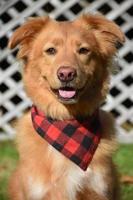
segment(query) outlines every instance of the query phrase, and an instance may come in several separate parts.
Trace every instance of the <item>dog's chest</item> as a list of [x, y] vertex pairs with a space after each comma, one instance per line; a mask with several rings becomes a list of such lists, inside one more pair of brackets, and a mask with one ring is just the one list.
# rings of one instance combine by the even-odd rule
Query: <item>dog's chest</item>
[[[62, 155], [58, 152], [54, 150], [52, 146], [49, 146], [49, 151], [48, 156], [50, 159], [46, 163], [50, 166], [52, 167], [52, 172], [49, 176], [49, 178], [45, 182], [45, 178], [40, 180], [36, 177], [32, 177], [31, 173], [30, 176], [28, 180], [29, 189], [29, 193], [30, 199], [35, 200], [33, 199], [39, 200], [44, 198], [48, 196], [48, 200], [76, 200], [77, 192], [81, 191], [85, 188], [91, 189], [100, 195], [105, 195], [107, 190], [107, 185], [104, 178], [105, 176], [99, 171], [92, 170], [91, 168], [88, 168], [87, 171], [84, 171], [70, 161], [70, 162]], [[42, 174], [41, 178], [44, 175]], [[44, 170], [44, 174], [45, 176], [45, 172]]]
[[[30, 176], [29, 175], [28, 182], [28, 198], [32, 199], [33, 200], [38, 200], [42, 199], [46, 197], [50, 199], [48, 200], [60, 200], [58, 199], [67, 200], [76, 200], [76, 195], [78, 191], [82, 190], [85, 177], [84, 173], [83, 171], [79, 169], [75, 169], [75, 167], [70, 169], [64, 175], [61, 173], [59, 174], [61, 174], [59, 178], [55, 175], [52, 176], [55, 178], [50, 178], [54, 180], [50, 180], [47, 182], [45, 182], [34, 177]], [[60, 171], [61, 172], [61, 168]]]
[[73, 167], [68, 170], [66, 175], [62, 176], [62, 175], [56, 180], [49, 183], [45, 183], [40, 181], [34, 182], [30, 179], [32, 179], [31, 176], [29, 180], [30, 186], [30, 198], [34, 200], [34, 199], [39, 200], [45, 198], [45, 196], [49, 197], [49, 199], [54, 200], [62, 199], [63, 200], [76, 200], [77, 192], [78, 192], [82, 191], [84, 187], [90, 189], [91, 189], [100, 195], [105, 195], [107, 188], [106, 184], [103, 177], [99, 172], [95, 172], [90, 169], [89, 168], [87, 172], [82, 171], [81, 169], [77, 167]]
[[82, 191], [84, 188], [95, 191], [95, 192], [101, 196], [106, 196], [108, 189], [107, 184], [105, 180], [105, 174], [101, 174], [103, 173], [99, 170], [94, 171], [90, 168], [88, 168], [85, 172], [80, 169], [77, 168], [77, 169], [70, 170], [66, 180], [67, 180], [66, 188], [69, 195], [69, 199], [72, 200], [76, 200], [76, 193]]

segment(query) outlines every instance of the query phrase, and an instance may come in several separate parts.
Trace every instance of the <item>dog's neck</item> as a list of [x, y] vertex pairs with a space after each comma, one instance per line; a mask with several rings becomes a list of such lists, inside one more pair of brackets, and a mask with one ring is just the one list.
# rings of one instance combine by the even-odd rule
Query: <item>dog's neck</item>
[[96, 149], [97, 149], [102, 134], [101, 133], [101, 125], [99, 115], [99, 110], [96, 111], [91, 117], [83, 118], [74, 118], [71, 120], [64, 120], [64, 121], [52, 119], [49, 117], [45, 116], [45, 114], [35, 106], [32, 106], [31, 111], [32, 122], [33, 126], [36, 131], [37, 135], [38, 134], [56, 149], [80, 167], [81, 169], [86, 170], [88, 166], [91, 161]]
[[68, 105], [64, 105], [56, 101], [55, 101], [46, 106], [44, 104], [44, 106], [37, 104], [36, 105], [38, 108], [44, 112], [46, 116], [53, 118], [51, 119], [62, 120], [70, 120], [74, 118], [85, 118], [89, 116], [92, 116], [95, 112], [95, 111], [99, 109], [100, 105], [96, 105], [96, 103], [95, 106], [88, 103], [90, 102], [85, 102], [78, 104]]

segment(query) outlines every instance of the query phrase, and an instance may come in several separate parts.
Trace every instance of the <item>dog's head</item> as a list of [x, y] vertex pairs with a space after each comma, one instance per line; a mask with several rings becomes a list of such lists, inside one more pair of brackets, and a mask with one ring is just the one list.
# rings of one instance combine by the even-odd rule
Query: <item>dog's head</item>
[[60, 110], [59, 115], [65, 115], [64, 112], [70, 113], [87, 113], [96, 109], [105, 97], [108, 89], [109, 70], [111, 61], [113, 57], [116, 53], [118, 44], [124, 43], [124, 36], [117, 25], [101, 16], [95, 15], [85, 15], [74, 21], [70, 22], [58, 22], [53, 20], [48, 17], [42, 17], [31, 19], [22, 26], [18, 28], [11, 38], [8, 47], [13, 48], [19, 45], [18, 57], [24, 61], [24, 71], [23, 76], [26, 90], [32, 101], [50, 115], [58, 115], [51, 112], [58, 113], [57, 110]]

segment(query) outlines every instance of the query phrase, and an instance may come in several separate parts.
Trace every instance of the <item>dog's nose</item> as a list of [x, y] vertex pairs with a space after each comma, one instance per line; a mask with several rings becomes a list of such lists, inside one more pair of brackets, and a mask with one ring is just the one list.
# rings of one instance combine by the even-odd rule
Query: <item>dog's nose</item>
[[76, 76], [76, 70], [74, 68], [68, 67], [60, 67], [57, 72], [58, 79], [63, 82], [68, 82], [73, 80]]

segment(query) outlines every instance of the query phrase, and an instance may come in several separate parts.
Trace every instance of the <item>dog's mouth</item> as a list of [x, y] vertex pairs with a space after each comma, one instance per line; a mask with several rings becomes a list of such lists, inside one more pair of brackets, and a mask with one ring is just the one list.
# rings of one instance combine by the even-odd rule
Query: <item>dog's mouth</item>
[[58, 91], [60, 97], [67, 100], [68, 98], [68, 100], [74, 98], [75, 98], [77, 92], [74, 88], [70, 87], [62, 87], [64, 88], [60, 88]]
[[78, 98], [78, 95], [80, 90], [76, 89], [73, 87], [69, 87], [65, 86], [67, 87], [61, 87], [58, 89], [54, 89], [53, 91], [61, 102], [64, 103], [76, 103]]

